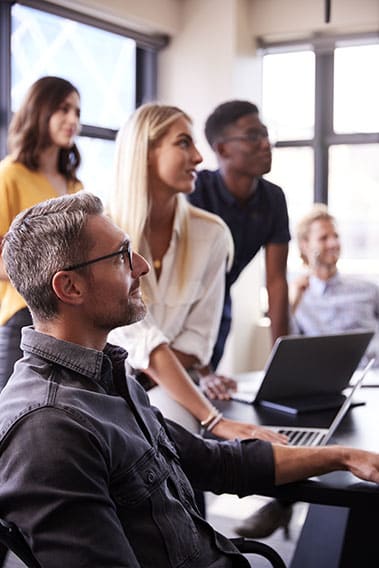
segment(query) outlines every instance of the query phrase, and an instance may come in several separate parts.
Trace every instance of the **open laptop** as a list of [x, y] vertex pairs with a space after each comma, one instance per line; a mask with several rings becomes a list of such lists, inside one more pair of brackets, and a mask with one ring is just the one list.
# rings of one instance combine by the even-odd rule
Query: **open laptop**
[[250, 390], [246, 390], [246, 383], [238, 386], [237, 391], [232, 394], [232, 399], [257, 404], [292, 414], [340, 407], [346, 397], [341, 392], [348, 386], [349, 381], [357, 367], [374, 333], [370, 331], [356, 331], [354, 332], [315, 336], [286, 336], [277, 339], [268, 360], [263, 373], [250, 383]]
[[352, 404], [353, 397], [361, 386], [367, 373], [376, 359], [372, 358], [363, 370], [340, 408], [332, 422], [329, 428], [320, 428], [285, 426], [268, 426], [266, 427], [278, 432], [284, 434], [288, 437], [288, 445], [305, 446], [322, 446], [327, 444], [333, 435]]

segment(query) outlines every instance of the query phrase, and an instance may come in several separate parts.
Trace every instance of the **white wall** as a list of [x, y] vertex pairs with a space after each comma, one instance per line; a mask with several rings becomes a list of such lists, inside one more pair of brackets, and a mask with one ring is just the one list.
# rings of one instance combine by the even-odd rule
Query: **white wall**
[[260, 100], [260, 86], [253, 78], [259, 76], [255, 47], [251, 35], [244, 24], [249, 20], [250, 0], [181, 0], [182, 9], [181, 18], [183, 23], [180, 32], [160, 54], [159, 95], [162, 100], [181, 106], [193, 117], [199, 148], [204, 156], [204, 165], [211, 167], [215, 166], [215, 160], [202, 135], [202, 126], [210, 111], [219, 103], [231, 98], [246, 98]]

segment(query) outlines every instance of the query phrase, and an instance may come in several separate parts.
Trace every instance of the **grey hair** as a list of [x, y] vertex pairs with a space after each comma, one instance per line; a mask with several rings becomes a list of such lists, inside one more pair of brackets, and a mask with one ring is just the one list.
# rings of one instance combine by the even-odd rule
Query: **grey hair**
[[95, 243], [86, 235], [85, 228], [89, 215], [98, 215], [103, 213], [103, 205], [100, 199], [90, 193], [82, 191], [73, 195], [67, 195], [47, 200], [27, 209], [16, 216], [2, 242], [2, 254], [6, 271], [12, 284], [25, 300], [31, 310], [33, 317], [39, 320], [50, 320], [57, 316], [58, 300], [51, 285], [54, 274], [66, 266], [79, 263], [86, 260], [89, 251]]

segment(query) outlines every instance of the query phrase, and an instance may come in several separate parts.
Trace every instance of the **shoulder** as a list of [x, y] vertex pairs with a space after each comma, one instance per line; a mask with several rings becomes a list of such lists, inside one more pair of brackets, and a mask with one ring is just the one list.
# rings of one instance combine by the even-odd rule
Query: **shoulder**
[[191, 237], [193, 241], [201, 241], [209, 247], [210, 253], [215, 255], [215, 258], [219, 253], [223, 257], [229, 258], [228, 265], [228, 269], [230, 269], [232, 260], [234, 256], [234, 244], [232, 234], [228, 226], [219, 216], [189, 204], [188, 203]]
[[285, 198], [284, 196], [284, 192], [282, 188], [276, 184], [273, 183], [264, 178], [260, 178], [259, 181], [259, 185], [260, 191], [264, 193], [270, 198], [274, 199]]
[[198, 172], [197, 179], [200, 185], [204, 184], [205, 185], [213, 183], [216, 179], [218, 170], [213, 170], [203, 169]]
[[378, 293], [379, 287], [375, 282], [358, 277], [354, 276], [347, 275], [343, 275], [339, 274], [339, 282], [345, 287], [358, 292], [361, 291], [365, 291], [374, 293]]
[[205, 169], [198, 172], [196, 180], [195, 189], [193, 193], [189, 197], [191, 201], [198, 194], [213, 190], [213, 188], [217, 185], [218, 177], [218, 173], [217, 175], [218, 170], [213, 171]]
[[188, 204], [189, 217], [193, 224], [206, 228], [213, 229], [217, 234], [227, 233], [229, 229], [226, 224], [221, 217], [215, 214], [195, 206], [191, 204]]
[[84, 190], [84, 186], [82, 182], [79, 180], [73, 180], [68, 182], [68, 193], [76, 193], [80, 191], [80, 190]]
[[19, 178], [21, 176], [29, 175], [30, 171], [22, 164], [14, 161], [11, 156], [7, 156], [2, 160], [0, 162], [0, 177], [12, 180], [11, 179]]

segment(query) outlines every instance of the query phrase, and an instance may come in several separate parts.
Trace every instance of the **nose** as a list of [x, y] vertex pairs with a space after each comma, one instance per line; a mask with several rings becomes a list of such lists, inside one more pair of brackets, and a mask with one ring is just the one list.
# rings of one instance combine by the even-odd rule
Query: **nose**
[[77, 130], [79, 129], [80, 125], [80, 118], [76, 109], [71, 109], [68, 114], [68, 119], [71, 125], [75, 126]]
[[146, 274], [150, 271], [150, 266], [149, 264], [143, 256], [138, 253], [134, 251], [132, 253], [132, 263], [133, 267], [132, 274], [133, 277], [138, 278]]
[[340, 245], [339, 237], [334, 235], [332, 236], [330, 236], [328, 240], [328, 245], [332, 247], [339, 247]]
[[200, 163], [203, 161], [203, 157], [202, 156], [198, 150], [196, 146], [194, 146], [192, 160], [195, 165], [199, 164]]
[[267, 147], [271, 148], [272, 144], [273, 145], [270, 140], [268, 134], [267, 136], [263, 136], [260, 141], [262, 146], [266, 148]]

